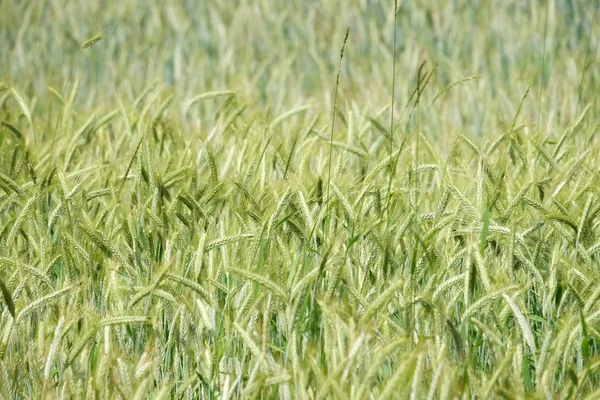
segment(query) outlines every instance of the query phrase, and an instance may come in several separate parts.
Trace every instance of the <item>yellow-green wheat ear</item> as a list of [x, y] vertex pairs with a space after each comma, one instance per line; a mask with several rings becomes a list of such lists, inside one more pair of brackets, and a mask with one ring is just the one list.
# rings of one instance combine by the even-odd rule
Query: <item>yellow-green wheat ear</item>
[[82, 44], [81, 49], [82, 51], [87, 48], [91, 46], [102, 39], [104, 37], [100, 34], [98, 34], [89, 39]]

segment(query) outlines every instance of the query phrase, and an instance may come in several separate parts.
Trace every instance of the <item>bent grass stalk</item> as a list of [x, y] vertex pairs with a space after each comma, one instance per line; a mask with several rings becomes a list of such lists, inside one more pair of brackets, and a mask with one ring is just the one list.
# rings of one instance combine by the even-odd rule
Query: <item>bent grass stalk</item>
[[[349, 26], [346, 30], [345, 36], [341, 47], [338, 68], [337, 70], [332, 109], [331, 122], [330, 138], [328, 158], [328, 171], [326, 195], [326, 201], [327, 215], [329, 215], [330, 201], [330, 194], [331, 172], [333, 144], [335, 121], [335, 115], [337, 102], [337, 98], [342, 62], [345, 48], [348, 38], [350, 29]], [[325, 226], [324, 234], [329, 235], [329, 229], [331, 222], [330, 218]]]

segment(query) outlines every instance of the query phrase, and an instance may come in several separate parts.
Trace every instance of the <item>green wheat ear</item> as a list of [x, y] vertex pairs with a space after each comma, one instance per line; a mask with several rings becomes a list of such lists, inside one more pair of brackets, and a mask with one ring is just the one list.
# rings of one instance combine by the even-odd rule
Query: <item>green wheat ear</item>
[[91, 46], [102, 39], [103, 37], [103, 35], [99, 34], [97, 34], [83, 43], [81, 47], [81, 51]]

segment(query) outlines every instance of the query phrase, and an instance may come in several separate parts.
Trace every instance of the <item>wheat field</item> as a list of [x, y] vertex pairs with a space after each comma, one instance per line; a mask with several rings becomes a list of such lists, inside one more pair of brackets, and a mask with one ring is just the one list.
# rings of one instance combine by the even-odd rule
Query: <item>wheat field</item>
[[0, 1], [0, 346], [0, 399], [600, 399], [600, 105], [595, 94], [600, 84], [600, 10], [597, 0], [453, 0], [441, 1], [317, 0], [143, 1], [103, 2], [55, 0], [28, 1]]

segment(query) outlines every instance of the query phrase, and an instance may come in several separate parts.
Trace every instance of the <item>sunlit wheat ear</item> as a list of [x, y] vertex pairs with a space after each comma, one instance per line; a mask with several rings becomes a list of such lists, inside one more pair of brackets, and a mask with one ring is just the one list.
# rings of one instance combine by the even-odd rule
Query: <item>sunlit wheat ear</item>
[[82, 51], [90, 47], [99, 41], [103, 38], [103, 35], [99, 34], [97, 34], [84, 42], [81, 46], [80, 50]]
[[520, 310], [517, 304], [505, 293], [502, 294], [503, 297], [509, 305], [514, 314], [518, 324], [521, 330], [524, 341], [526, 342], [533, 354], [537, 354], [537, 349], [535, 339], [530, 325]]
[[54, 336], [46, 362], [44, 370], [44, 379], [48, 379], [50, 375], [50, 370], [55, 357], [59, 347], [62, 334], [63, 327], [65, 322], [65, 317], [61, 316], [57, 324], [55, 329]]

